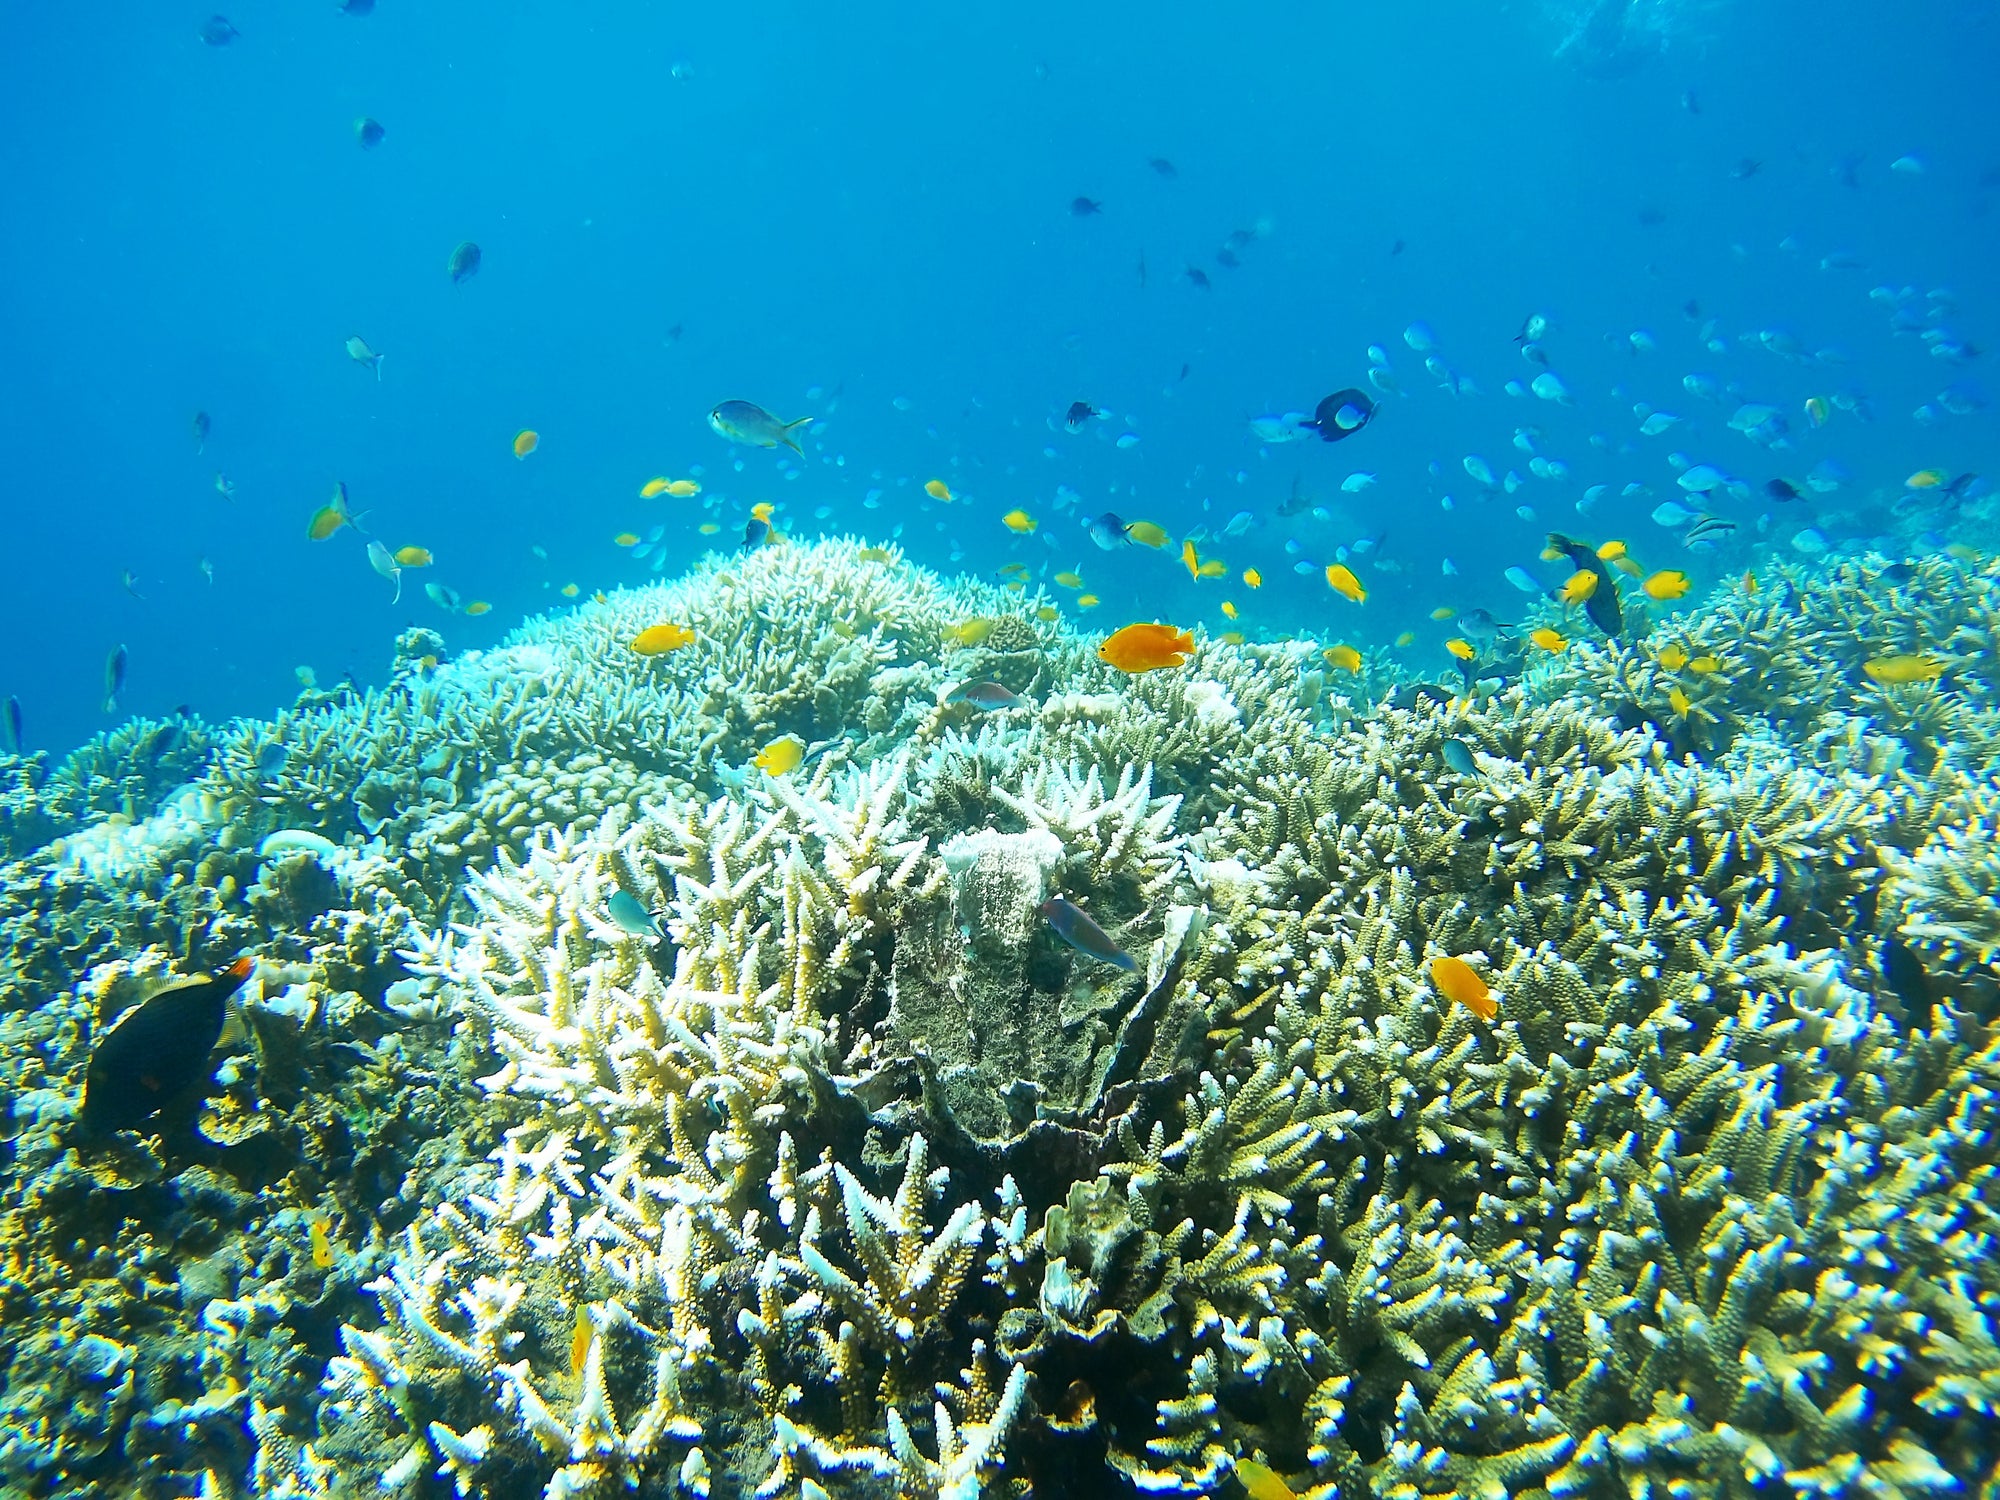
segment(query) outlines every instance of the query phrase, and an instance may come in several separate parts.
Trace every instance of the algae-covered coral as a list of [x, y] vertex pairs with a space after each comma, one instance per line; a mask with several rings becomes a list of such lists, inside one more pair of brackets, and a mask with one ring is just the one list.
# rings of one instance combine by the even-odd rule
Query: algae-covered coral
[[[188, 782], [127, 788], [116, 832], [145, 858], [101, 858], [109, 807], [14, 766], [7, 899], [5, 1261], [0, 1476], [21, 1493], [912, 1496], [1240, 1493], [1251, 1460], [1302, 1496], [1920, 1494], [2000, 1482], [1994, 1192], [2000, 911], [1990, 852], [2000, 796], [1991, 763], [1909, 753], [1918, 731], [1863, 689], [1810, 715], [1779, 665], [1730, 677], [1730, 733], [1687, 761], [1616, 713], [1665, 634], [1743, 633], [1741, 599], [1660, 627], [1614, 673], [1581, 654], [1496, 697], [1398, 710], [1330, 693], [1310, 645], [1204, 645], [1187, 667], [1126, 679], [1014, 596], [830, 541], [770, 549], [526, 626], [501, 651], [401, 670], [390, 688], [203, 734]], [[217, 964], [243, 949], [260, 955], [259, 993], [206, 1098], [135, 1133], [85, 1140], [71, 1117], [90, 1041], [160, 973]], [[1756, 610], [1867, 634], [1861, 579], [1833, 569], [1760, 594]], [[1957, 624], [1954, 738], [1991, 734], [1990, 659]], [[1061, 893], [1136, 961], [1130, 972], [1060, 943], [1036, 909]], [[1490, 1021], [1436, 990], [1432, 960], [1467, 962], [1499, 1005]], [[1938, 565], [1926, 597], [1953, 619], [1983, 610], [1976, 576]], [[697, 643], [645, 660], [624, 643], [659, 620], [685, 622]], [[1025, 700], [982, 719], [947, 690], [986, 678]], [[784, 733], [810, 747], [798, 772], [767, 777], [751, 758]]]

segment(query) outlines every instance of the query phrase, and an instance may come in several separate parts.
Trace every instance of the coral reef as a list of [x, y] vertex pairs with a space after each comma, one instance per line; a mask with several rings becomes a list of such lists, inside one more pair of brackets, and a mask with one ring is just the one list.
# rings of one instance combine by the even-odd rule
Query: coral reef
[[[140, 783], [118, 807], [24, 796], [6, 888], [1, 1314], [22, 1333], [0, 1360], [0, 1477], [24, 1493], [892, 1496], [1241, 1493], [1251, 1461], [1312, 1496], [1905, 1495], [2000, 1484], [1995, 1181], [2000, 1115], [1993, 759], [1990, 612], [1974, 569], [1932, 560], [1911, 603], [1855, 567], [1784, 571], [1618, 646], [1576, 646], [1505, 691], [1400, 709], [1329, 686], [1315, 643], [1205, 644], [1181, 670], [1123, 678], [1024, 596], [914, 570], [893, 553], [828, 542], [770, 548], [526, 625], [498, 650], [440, 662], [440, 642], [405, 641], [393, 683], [210, 732], [173, 784]], [[259, 982], [208, 1090], [141, 1131], [81, 1139], [73, 1103], [91, 1040], [155, 979], [244, 951], [260, 955]], [[1658, 727], [1667, 639], [1746, 668], [1705, 674], [1699, 755]], [[1921, 648], [1952, 657], [1929, 701], [1824, 674], [1826, 660]], [[1091, 915], [1133, 968], [1061, 943], [1037, 908], [1059, 893]], [[968, 678], [1002, 680], [1024, 701], [983, 717], [947, 698]], [[626, 642], [661, 620], [688, 625], [693, 645], [640, 659]], [[783, 733], [810, 747], [798, 771], [769, 777], [751, 759]], [[1432, 963], [1469, 964], [1493, 1004], [1446, 998]]]

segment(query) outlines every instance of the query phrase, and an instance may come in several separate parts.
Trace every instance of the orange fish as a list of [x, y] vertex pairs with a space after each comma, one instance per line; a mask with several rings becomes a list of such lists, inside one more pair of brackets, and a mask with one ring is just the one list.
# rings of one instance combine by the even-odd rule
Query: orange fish
[[1196, 645], [1191, 632], [1173, 626], [1153, 623], [1135, 623], [1120, 629], [1101, 643], [1098, 649], [1099, 659], [1122, 671], [1133, 674], [1183, 665], [1186, 658], [1195, 652]]
[[679, 624], [663, 623], [644, 628], [629, 644], [629, 648], [636, 654], [645, 657], [664, 655], [692, 643], [697, 638], [693, 631]]
[[515, 436], [512, 446], [516, 459], [524, 459], [535, 451], [540, 443], [537, 431], [524, 429]]
[[1482, 1021], [1490, 1022], [1497, 1018], [1499, 1007], [1485, 982], [1472, 967], [1459, 957], [1446, 955], [1434, 959], [1430, 966], [1430, 977], [1438, 992], [1446, 998], [1464, 1006]]

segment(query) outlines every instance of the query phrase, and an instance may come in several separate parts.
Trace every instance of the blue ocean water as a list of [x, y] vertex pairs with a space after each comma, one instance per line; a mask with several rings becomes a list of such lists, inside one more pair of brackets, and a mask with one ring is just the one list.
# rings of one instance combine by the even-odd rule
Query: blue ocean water
[[[0, 406], [9, 417], [0, 693], [20, 700], [29, 747], [68, 747], [103, 726], [105, 654], [130, 647], [121, 713], [267, 714], [296, 692], [296, 668], [379, 681], [397, 631], [422, 623], [456, 649], [495, 643], [522, 615], [649, 575], [610, 538], [663, 525], [670, 570], [735, 539], [753, 502], [774, 501], [782, 531], [899, 535], [918, 562], [985, 573], [1018, 557], [1039, 575], [1078, 565], [1102, 603], [1086, 628], [1150, 617], [1239, 630], [1383, 644], [1406, 628], [1440, 661], [1434, 606], [1515, 608], [1504, 566], [1532, 565], [1551, 526], [1713, 579], [1811, 525], [1837, 546], [1927, 547], [1951, 539], [1952, 516], [1898, 508], [1913, 470], [1977, 471], [1994, 437], [1981, 381], [1996, 291], [1991, 250], [2000, 155], [1981, 97], [2000, 53], [1989, 6], [1282, 4], [1265, 7], [572, 7], [384, 1], [370, 13], [240, 0], [227, 46], [202, 41], [203, 10], [153, 4], [12, 8], [0, 101]], [[1260, 446], [1248, 423], [1364, 382], [1369, 344], [1387, 350], [1400, 390], [1352, 441]], [[1739, 475], [1747, 492], [1715, 505], [1740, 526], [1722, 553], [1691, 556], [1647, 517], [1676, 488], [1671, 452]], [[1078, 520], [1106, 508], [1181, 535], [1252, 511], [1247, 534], [1201, 542], [1233, 575], [1196, 584], [1169, 550], [1096, 550]], [[305, 524], [341, 481], [382, 540], [435, 553], [395, 604], [352, 530], [314, 544]], [[804, 463], [724, 443], [704, 417], [732, 396], [816, 420]], [[1461, 459], [1529, 472], [1512, 434], [1530, 425], [1569, 475], [1483, 496]], [[1512, 339], [1530, 313], [1574, 406], [1504, 394], [1537, 374]], [[1374, 532], [1365, 613], [1329, 594], [1317, 568]], [[1850, 481], [1778, 513], [1756, 488], [1830, 457]], [[1725, 425], [1740, 401], [1783, 411], [1790, 447], [1761, 448]], [[1445, 392], [1401, 334], [1418, 319], [1477, 390]], [[432, 578], [494, 607], [476, 620], [438, 610], [416, 585]], [[700, 500], [639, 500], [652, 475], [700, 477]], [[479, 274], [454, 286], [445, 262], [462, 239], [483, 247]], [[1660, 438], [1639, 437], [1635, 402], [1688, 419]], [[385, 356], [378, 381], [342, 348], [356, 334]], [[1072, 435], [1060, 416], [1079, 399], [1107, 413]], [[1705, 372], [1735, 394], [1705, 403], [1682, 385]], [[1040, 523], [1024, 538], [999, 524], [1017, 506]], [[1580, 518], [1576, 500], [1598, 482], [1614, 496]], [[361, 116], [387, 132], [372, 151], [356, 143]], [[1802, 405], [1818, 395], [1833, 415], [1814, 431]], [[1295, 491], [1330, 512], [1277, 513]], [[542, 437], [525, 461], [509, 445], [523, 427]]]

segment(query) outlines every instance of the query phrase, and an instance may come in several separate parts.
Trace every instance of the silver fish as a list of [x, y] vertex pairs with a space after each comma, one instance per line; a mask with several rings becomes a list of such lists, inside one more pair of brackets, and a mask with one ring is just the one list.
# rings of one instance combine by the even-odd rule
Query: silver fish
[[345, 349], [350, 358], [371, 368], [379, 382], [381, 376], [381, 364], [384, 356], [372, 350], [366, 341], [358, 336], [351, 336], [345, 342]]
[[393, 553], [378, 539], [370, 539], [367, 546], [367, 554], [370, 565], [379, 574], [395, 583], [395, 593], [392, 599], [392, 604], [400, 601], [400, 577], [402, 570]]
[[795, 434], [815, 419], [808, 416], [786, 423], [754, 403], [740, 400], [723, 401], [710, 412], [708, 420], [712, 429], [728, 441], [771, 449], [782, 444], [803, 456], [803, 450]]

